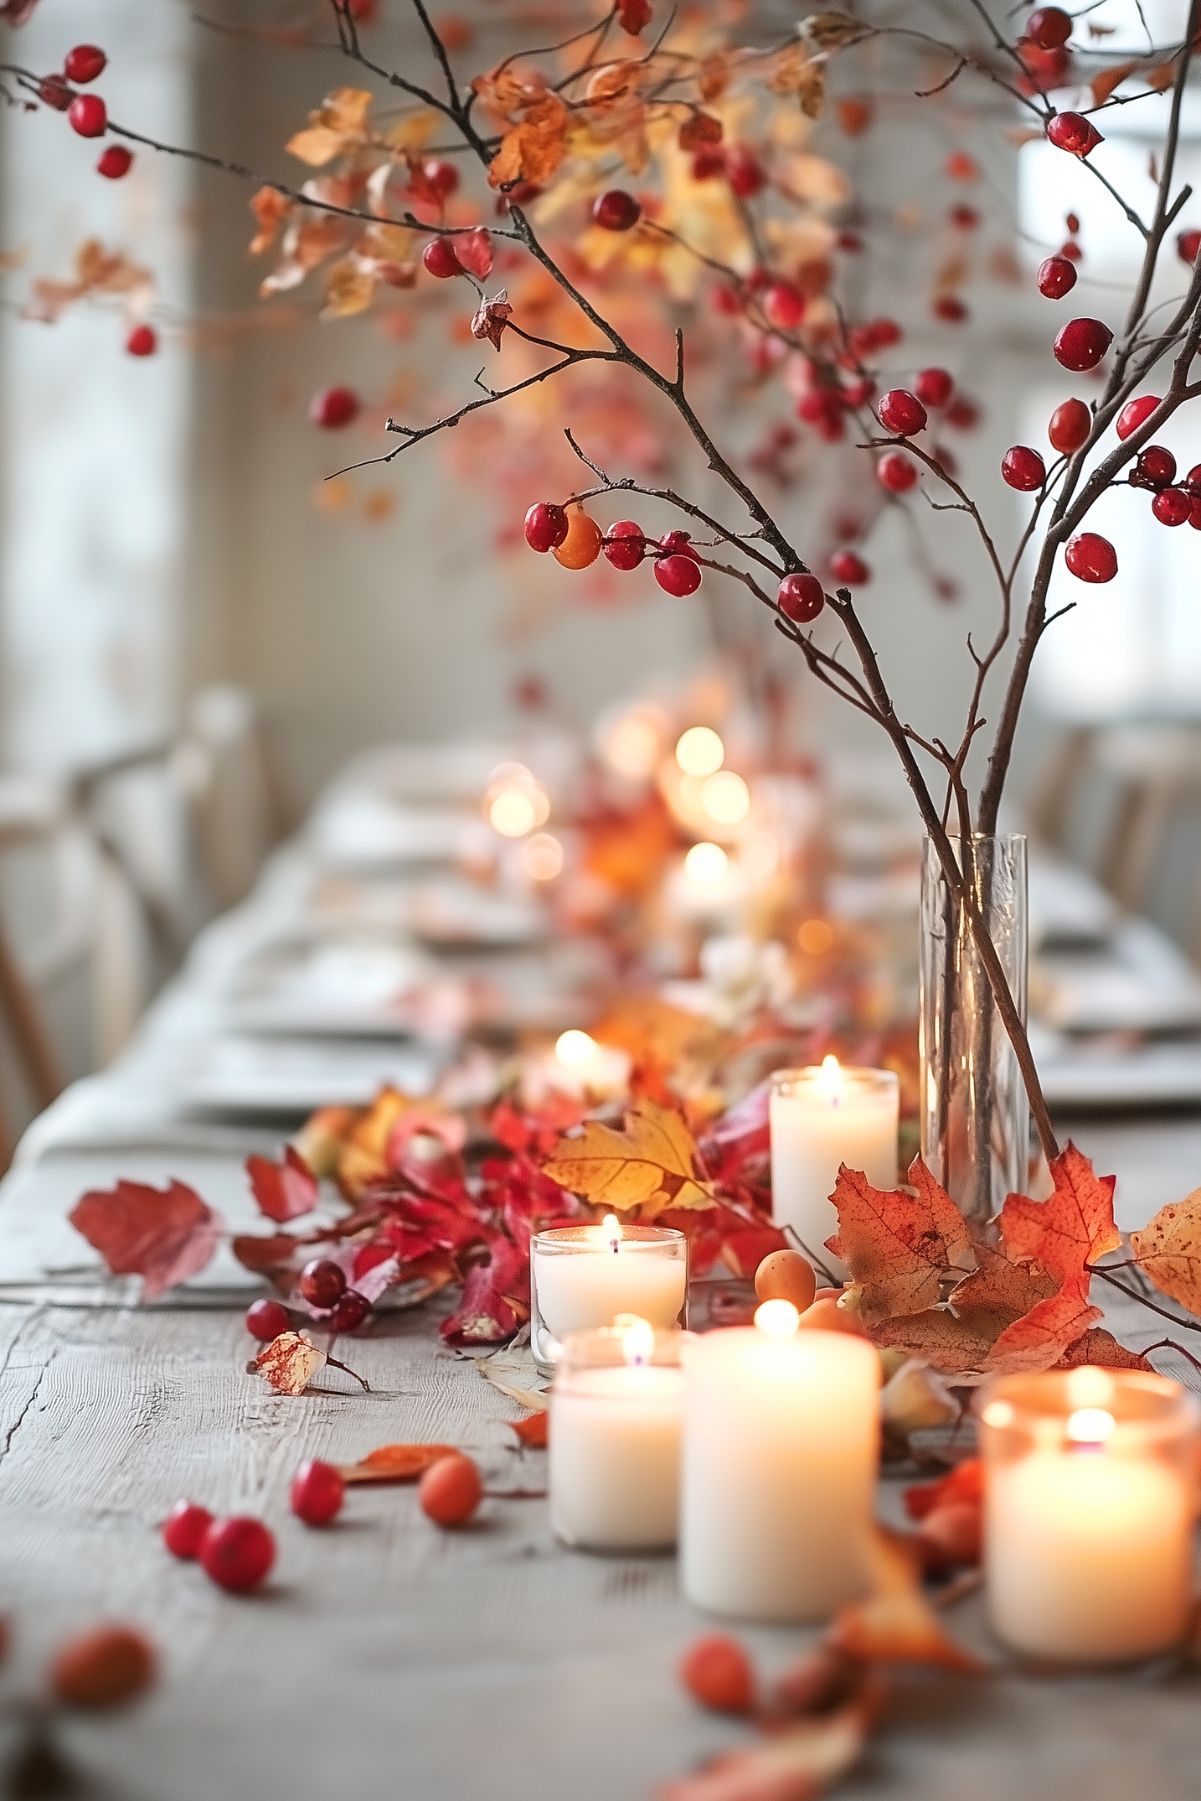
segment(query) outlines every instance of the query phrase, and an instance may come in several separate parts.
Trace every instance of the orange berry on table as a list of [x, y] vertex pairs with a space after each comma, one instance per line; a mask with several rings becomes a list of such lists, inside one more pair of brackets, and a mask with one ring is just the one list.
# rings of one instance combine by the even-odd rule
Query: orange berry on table
[[799, 1328], [842, 1332], [854, 1335], [863, 1335], [857, 1316], [829, 1296], [816, 1300], [800, 1314]]
[[801, 1253], [790, 1249], [782, 1249], [771, 1253], [760, 1262], [755, 1275], [755, 1291], [759, 1300], [782, 1299], [790, 1302], [802, 1313], [812, 1305], [816, 1290], [816, 1278], [812, 1266]]
[[696, 1640], [685, 1653], [680, 1668], [681, 1682], [695, 1700], [710, 1710], [734, 1714], [748, 1713], [753, 1705], [755, 1684], [754, 1670], [747, 1652], [737, 1640], [725, 1634], [714, 1634]]
[[601, 530], [594, 520], [580, 508], [569, 511], [567, 530], [561, 542], [553, 548], [552, 554], [561, 565], [570, 569], [582, 569], [592, 564], [600, 554], [603, 538]]
[[147, 1689], [155, 1678], [157, 1658], [152, 1643], [135, 1628], [115, 1624], [95, 1628], [71, 1638], [58, 1650], [50, 1669], [50, 1685], [57, 1700], [69, 1706], [100, 1709], [123, 1704]]
[[483, 1480], [478, 1466], [472, 1458], [461, 1453], [452, 1453], [440, 1459], [427, 1470], [419, 1485], [418, 1498], [423, 1511], [436, 1524], [445, 1528], [457, 1527], [467, 1522], [475, 1512], [483, 1496]]

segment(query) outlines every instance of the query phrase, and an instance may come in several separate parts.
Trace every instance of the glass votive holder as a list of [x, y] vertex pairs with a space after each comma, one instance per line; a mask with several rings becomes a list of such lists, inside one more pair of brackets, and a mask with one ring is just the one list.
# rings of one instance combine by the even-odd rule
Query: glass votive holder
[[890, 1190], [898, 1185], [899, 1078], [890, 1070], [842, 1066], [830, 1055], [818, 1066], [777, 1070], [770, 1078], [769, 1114], [773, 1219], [778, 1226], [790, 1229], [808, 1253], [833, 1264], [824, 1246], [839, 1224], [831, 1199], [841, 1164], [863, 1172], [874, 1187]]
[[658, 1332], [687, 1324], [688, 1245], [684, 1233], [672, 1228], [625, 1224], [610, 1214], [599, 1224], [554, 1228], [535, 1234], [531, 1241], [531, 1344], [536, 1363], [545, 1371], [553, 1368], [567, 1333], [611, 1325], [619, 1314], [632, 1314], [648, 1321]]
[[568, 1333], [563, 1341], [551, 1390], [548, 1459], [550, 1521], [556, 1538], [575, 1549], [604, 1552], [652, 1551], [675, 1546], [678, 1528], [683, 1385], [679, 1346], [688, 1335], [674, 1328], [657, 1332], [646, 1320], [630, 1317], [618, 1325]]
[[1011, 1648], [1035, 1659], [1060, 1663], [1110, 1664], [1129, 1662], [1169, 1651], [1182, 1641], [1193, 1609], [1193, 1536], [1197, 1512], [1201, 1406], [1179, 1383], [1152, 1373], [1081, 1366], [1075, 1369], [998, 1378], [982, 1390], [979, 1406], [981, 1448], [985, 1467], [985, 1590], [989, 1620], [996, 1635]]

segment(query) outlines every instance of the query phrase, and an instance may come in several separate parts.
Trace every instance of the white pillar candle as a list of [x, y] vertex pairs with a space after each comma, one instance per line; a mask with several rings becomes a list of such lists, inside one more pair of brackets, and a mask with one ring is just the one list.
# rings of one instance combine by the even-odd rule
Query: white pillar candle
[[548, 1458], [550, 1517], [555, 1537], [577, 1548], [599, 1551], [655, 1550], [675, 1546], [678, 1525], [680, 1450], [683, 1379], [679, 1364], [679, 1332], [656, 1333], [646, 1320], [632, 1320], [622, 1326], [568, 1335], [551, 1392]]
[[989, 1617], [997, 1635], [1015, 1650], [1041, 1659], [1097, 1664], [1127, 1661], [1169, 1650], [1182, 1640], [1193, 1606], [1193, 1536], [1196, 1513], [1198, 1410], [1194, 1397], [1165, 1378], [1132, 1371], [1114, 1372], [1085, 1366], [1076, 1370], [1002, 1380], [991, 1386], [980, 1413], [986, 1466], [984, 1570]]
[[624, 1225], [611, 1213], [598, 1225], [556, 1228], [536, 1234], [531, 1241], [532, 1346], [536, 1360], [545, 1367], [554, 1364], [561, 1342], [569, 1332], [612, 1325], [618, 1314], [636, 1314], [661, 1331], [682, 1323], [687, 1295], [687, 1241], [682, 1233], [670, 1228]]
[[843, 1267], [822, 1248], [837, 1229], [837, 1216], [830, 1199], [841, 1163], [864, 1172], [874, 1187], [894, 1189], [898, 1178], [899, 1082], [892, 1071], [841, 1067], [836, 1058], [827, 1055], [820, 1067], [777, 1071], [772, 1075], [769, 1105], [773, 1218], [780, 1227], [790, 1228], [804, 1246], [843, 1276]]
[[878, 1447], [879, 1357], [869, 1342], [854, 1335], [797, 1329], [798, 1313], [787, 1301], [769, 1301], [758, 1309], [755, 1326], [711, 1332], [684, 1345], [685, 1392], [680, 1553], [683, 1592], [694, 1605], [717, 1614], [764, 1620], [817, 1621], [867, 1591]]

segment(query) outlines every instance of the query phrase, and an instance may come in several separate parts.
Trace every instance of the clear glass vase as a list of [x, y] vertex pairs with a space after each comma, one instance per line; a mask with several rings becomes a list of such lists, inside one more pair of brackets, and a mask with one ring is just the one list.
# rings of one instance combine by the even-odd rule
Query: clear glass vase
[[[1030, 1111], [1022, 1076], [963, 907], [947, 885], [934, 845], [926, 842], [922, 882], [920, 948], [921, 1150], [924, 1159], [981, 1238], [991, 1236], [991, 1223], [1008, 1193], [1024, 1191], [1029, 1173]], [[1026, 1017], [1028, 964], [1027, 923], [1027, 842], [1023, 835], [951, 837], [951, 847], [968, 881], [1023, 1023]]]

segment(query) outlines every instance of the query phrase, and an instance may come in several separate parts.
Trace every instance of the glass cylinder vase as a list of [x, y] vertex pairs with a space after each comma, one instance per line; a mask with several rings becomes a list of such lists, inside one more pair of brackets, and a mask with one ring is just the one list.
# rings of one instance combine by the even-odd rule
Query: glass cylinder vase
[[[923, 1158], [981, 1238], [989, 1236], [993, 1219], [1008, 1193], [1024, 1191], [1029, 1173], [1030, 1111], [1023, 1079], [965, 908], [947, 881], [934, 844], [925, 845], [921, 900], [920, 983], [921, 1147]], [[1028, 964], [1027, 921], [1027, 843], [1024, 835], [976, 836], [969, 839], [949, 838], [952, 852], [994, 949], [1023, 1025], [1026, 1019]]]

